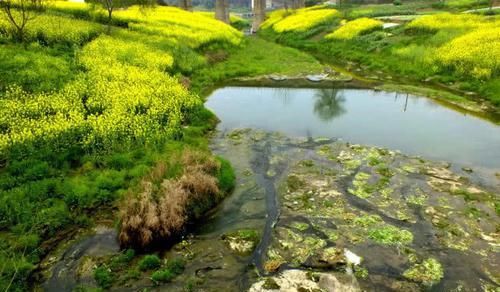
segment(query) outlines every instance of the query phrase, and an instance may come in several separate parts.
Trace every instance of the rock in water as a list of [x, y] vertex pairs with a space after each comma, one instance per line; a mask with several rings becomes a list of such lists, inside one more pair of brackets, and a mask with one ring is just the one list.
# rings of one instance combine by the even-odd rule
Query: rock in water
[[270, 75], [269, 78], [270, 79], [274, 81], [283, 81], [287, 79], [287, 77], [286, 76], [278, 75]]
[[318, 82], [322, 81], [326, 79], [328, 75], [326, 74], [318, 74], [314, 75], [308, 75], [307, 74], [306, 79], [312, 82]]

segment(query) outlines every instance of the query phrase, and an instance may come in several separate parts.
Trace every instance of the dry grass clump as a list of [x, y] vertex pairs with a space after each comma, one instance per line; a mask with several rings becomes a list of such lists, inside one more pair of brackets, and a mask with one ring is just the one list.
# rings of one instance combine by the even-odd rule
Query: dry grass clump
[[139, 190], [135, 192], [131, 191], [127, 194], [120, 209], [121, 227], [119, 239], [122, 246], [129, 246], [137, 248], [144, 248], [157, 242], [166, 241], [183, 232], [186, 225], [189, 221], [198, 218], [215, 205], [222, 197], [216, 176], [220, 168], [220, 163], [212, 157], [202, 153], [187, 150], [179, 159], [182, 169], [182, 174], [174, 178], [166, 178], [170, 167], [176, 167], [173, 165], [159, 164], [143, 180], [140, 185]]

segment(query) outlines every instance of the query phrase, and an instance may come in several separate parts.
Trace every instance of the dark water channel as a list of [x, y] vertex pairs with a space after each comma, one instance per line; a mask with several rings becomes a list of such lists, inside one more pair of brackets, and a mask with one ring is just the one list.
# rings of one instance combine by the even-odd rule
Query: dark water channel
[[473, 116], [461, 113], [445, 107], [430, 99], [411, 95], [355, 89], [315, 89], [226, 87], [216, 91], [209, 97], [206, 106], [215, 112], [221, 121], [219, 128], [223, 130], [248, 127], [280, 132], [291, 136], [340, 138], [348, 142], [384, 147], [412, 155], [420, 155], [426, 158], [491, 169], [500, 169], [500, 126]]

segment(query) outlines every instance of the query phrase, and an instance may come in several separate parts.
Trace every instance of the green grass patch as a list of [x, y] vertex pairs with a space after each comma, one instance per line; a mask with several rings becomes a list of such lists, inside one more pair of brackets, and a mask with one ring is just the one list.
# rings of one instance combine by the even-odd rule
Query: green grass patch
[[208, 88], [215, 84], [229, 79], [238, 77], [259, 76], [269, 74], [295, 75], [322, 71], [323, 68], [319, 62], [313, 57], [296, 49], [287, 47], [256, 37], [249, 37], [240, 47], [231, 51], [227, 59], [212, 66], [198, 71], [193, 77], [194, 90], [199, 91], [203, 88]]

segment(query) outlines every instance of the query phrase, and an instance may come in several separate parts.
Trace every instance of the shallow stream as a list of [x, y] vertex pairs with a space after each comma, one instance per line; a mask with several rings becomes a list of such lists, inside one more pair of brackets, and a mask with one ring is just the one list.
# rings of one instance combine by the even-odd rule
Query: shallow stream
[[[236, 172], [237, 182], [235, 190], [179, 243], [162, 255], [166, 258], [182, 257], [187, 261], [184, 273], [167, 284], [155, 286], [147, 276], [112, 288], [117, 291], [136, 291], [147, 288], [153, 291], [181, 291], [188, 286], [194, 291], [267, 291], [272, 288], [290, 291], [374, 291], [479, 291], [498, 288], [500, 279], [500, 245], [498, 213], [500, 182], [500, 127], [487, 121], [450, 110], [426, 98], [367, 90], [341, 89], [295, 89], [226, 87], [215, 91], [208, 99], [206, 106], [214, 111], [221, 121], [211, 143], [212, 151], [230, 161]], [[88, 276], [64, 285], [65, 270], [83, 270], [77, 263], [86, 261], [67, 256], [77, 254], [81, 257], [94, 257], [88, 244], [92, 240], [84, 239], [66, 251], [45, 286], [53, 291], [89, 282]], [[115, 252], [107, 241], [109, 253]]]

